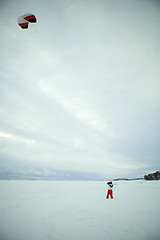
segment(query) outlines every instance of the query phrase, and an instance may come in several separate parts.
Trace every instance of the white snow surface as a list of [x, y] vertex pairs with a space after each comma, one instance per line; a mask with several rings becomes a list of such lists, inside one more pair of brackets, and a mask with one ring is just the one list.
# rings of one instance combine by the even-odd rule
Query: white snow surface
[[105, 199], [107, 188], [106, 182], [101, 181], [97, 182], [91, 181], [10, 181], [2, 180], [0, 184], [0, 240], [90, 240], [160, 240], [160, 181], [126, 181], [114, 182], [114, 199]]

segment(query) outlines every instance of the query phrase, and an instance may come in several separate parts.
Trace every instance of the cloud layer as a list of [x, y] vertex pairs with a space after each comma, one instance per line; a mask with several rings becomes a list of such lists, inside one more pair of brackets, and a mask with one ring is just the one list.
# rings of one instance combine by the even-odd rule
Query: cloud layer
[[[1, 37], [0, 41], [1, 51], [0, 92], [1, 96], [0, 107], [0, 142], [1, 146], [0, 157], [1, 165], [4, 170], [19, 169], [48, 169], [45, 171], [69, 171], [95, 173], [110, 177], [127, 176], [141, 176], [147, 172], [159, 169], [159, 107], [160, 103], [159, 90], [160, 85], [159, 80], [160, 75], [159, 66], [159, 6], [158, 1], [140, 1], [136, 0], [122, 1], [74, 1], [70, 0], [64, 1], [37, 1], [16, 1], [1, 2], [1, 17], [8, 16], [1, 24]], [[18, 16], [28, 12], [33, 12], [38, 20], [37, 24], [30, 24], [29, 30], [21, 30], [16, 22]]]

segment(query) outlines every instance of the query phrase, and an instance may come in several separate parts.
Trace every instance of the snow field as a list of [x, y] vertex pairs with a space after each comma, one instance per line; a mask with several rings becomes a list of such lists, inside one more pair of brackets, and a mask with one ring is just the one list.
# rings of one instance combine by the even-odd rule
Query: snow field
[[105, 199], [107, 188], [106, 182], [68, 181], [5, 181], [0, 181], [0, 240], [76, 240], [100, 240], [104, 239], [109, 240], [160, 240], [160, 181], [130, 181], [132, 182], [123, 181], [114, 183], [114, 199]]

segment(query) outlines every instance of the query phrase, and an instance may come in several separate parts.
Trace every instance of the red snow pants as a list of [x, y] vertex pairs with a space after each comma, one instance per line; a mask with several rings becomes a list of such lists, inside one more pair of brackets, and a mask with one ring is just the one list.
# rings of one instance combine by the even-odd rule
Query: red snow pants
[[108, 197], [110, 196], [112, 200], [113, 198], [113, 194], [112, 190], [109, 189], [107, 193], [106, 199], [110, 198]]

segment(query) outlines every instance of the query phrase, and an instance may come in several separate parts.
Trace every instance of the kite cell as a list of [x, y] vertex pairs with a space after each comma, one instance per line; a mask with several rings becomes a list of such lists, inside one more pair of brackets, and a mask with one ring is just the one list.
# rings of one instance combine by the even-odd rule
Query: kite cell
[[37, 21], [36, 17], [34, 17], [36, 16], [30, 13], [23, 15], [19, 17], [18, 18], [18, 25], [23, 29], [27, 29], [30, 22], [31, 23], [36, 23]]

